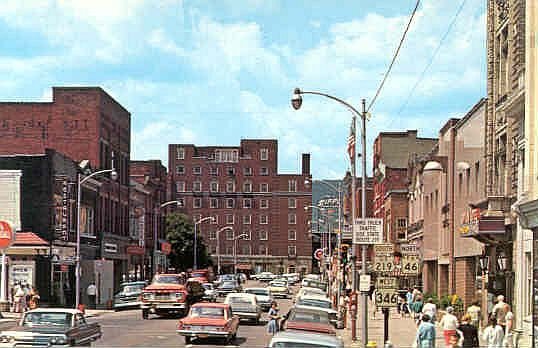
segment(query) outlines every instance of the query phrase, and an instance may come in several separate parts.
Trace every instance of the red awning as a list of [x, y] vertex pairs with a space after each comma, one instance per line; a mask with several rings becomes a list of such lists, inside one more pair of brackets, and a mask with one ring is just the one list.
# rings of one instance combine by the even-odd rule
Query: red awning
[[12, 245], [13, 246], [27, 246], [31, 247], [38, 246], [48, 246], [49, 244], [47, 241], [41, 238], [34, 233], [32, 232], [19, 232], [15, 233], [15, 239]]
[[236, 268], [239, 270], [251, 270], [252, 268], [251, 264], [237, 264]]

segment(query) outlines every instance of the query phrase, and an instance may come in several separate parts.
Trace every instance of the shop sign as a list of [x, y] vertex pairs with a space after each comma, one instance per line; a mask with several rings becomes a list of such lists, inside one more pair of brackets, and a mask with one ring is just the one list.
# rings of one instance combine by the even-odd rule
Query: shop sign
[[54, 196], [55, 206], [55, 238], [59, 240], [66, 241], [68, 240], [69, 216], [69, 183], [66, 176], [57, 176], [55, 179], [55, 192]]
[[118, 248], [117, 244], [111, 243], [104, 243], [104, 251], [107, 253], [116, 253], [118, 252]]
[[136, 245], [128, 245], [126, 249], [127, 254], [136, 255], [144, 255], [145, 251], [143, 247]]
[[6, 221], [0, 221], [0, 250], [4, 250], [10, 246], [13, 240], [13, 231], [11, 225]]
[[27, 263], [14, 263], [10, 266], [9, 271], [9, 275], [10, 285], [14, 286], [17, 284], [33, 286], [34, 284], [33, 280], [34, 276], [35, 266], [33, 261], [26, 261]]
[[353, 244], [378, 244], [383, 242], [383, 220], [379, 218], [361, 218], [355, 220], [353, 235]]
[[161, 250], [165, 255], [169, 255], [171, 253], [172, 247], [170, 243], [168, 242], [162, 242], [161, 245]]

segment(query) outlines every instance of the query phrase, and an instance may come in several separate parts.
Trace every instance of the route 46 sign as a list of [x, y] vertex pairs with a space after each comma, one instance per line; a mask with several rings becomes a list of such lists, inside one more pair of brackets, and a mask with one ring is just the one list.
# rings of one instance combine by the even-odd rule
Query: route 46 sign
[[410, 244], [402, 244], [400, 248], [401, 249], [402, 259], [401, 264], [402, 262], [401, 275], [420, 275], [420, 258], [419, 253], [415, 244], [408, 243]]

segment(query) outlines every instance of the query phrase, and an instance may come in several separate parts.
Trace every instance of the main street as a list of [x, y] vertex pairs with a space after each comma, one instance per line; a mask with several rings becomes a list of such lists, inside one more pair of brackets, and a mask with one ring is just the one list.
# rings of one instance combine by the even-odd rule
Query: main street
[[[95, 344], [99, 347], [195, 347], [199, 348], [220, 346], [225, 347], [266, 347], [271, 337], [266, 333], [266, 323], [267, 313], [263, 314], [263, 321], [258, 325], [245, 322], [241, 322], [236, 340], [229, 345], [225, 345], [221, 340], [196, 340], [191, 344], [185, 346], [184, 339], [175, 332], [179, 318], [163, 318], [151, 316], [149, 320], [142, 320], [141, 310], [126, 310], [112, 313], [107, 313], [93, 319], [102, 325], [103, 338]], [[292, 303], [291, 299], [277, 299], [281, 315], [287, 313]], [[266, 285], [249, 280], [243, 287], [253, 287]], [[223, 302], [223, 297], [218, 300]]]

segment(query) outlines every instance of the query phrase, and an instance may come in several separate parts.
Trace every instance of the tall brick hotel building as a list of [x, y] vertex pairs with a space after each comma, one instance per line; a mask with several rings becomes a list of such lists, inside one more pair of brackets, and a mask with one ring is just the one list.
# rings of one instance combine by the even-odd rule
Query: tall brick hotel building
[[[310, 178], [310, 154], [302, 154], [302, 172], [297, 174], [278, 174], [278, 145], [276, 140], [242, 139], [239, 146], [197, 146], [190, 144], [169, 144], [170, 198], [182, 202], [182, 210], [196, 221], [206, 217], [214, 217], [213, 221], [207, 220], [199, 225], [200, 234], [208, 246], [215, 265], [217, 261], [217, 239], [220, 244], [219, 250], [222, 272], [233, 270], [234, 237], [244, 234], [248, 236], [237, 241], [237, 253], [238, 269], [248, 272], [270, 271], [277, 272], [310, 272], [312, 263], [312, 240], [307, 229], [311, 210], [305, 211], [305, 207], [312, 203], [312, 188], [305, 180]], [[216, 238], [218, 229], [223, 231]]]

